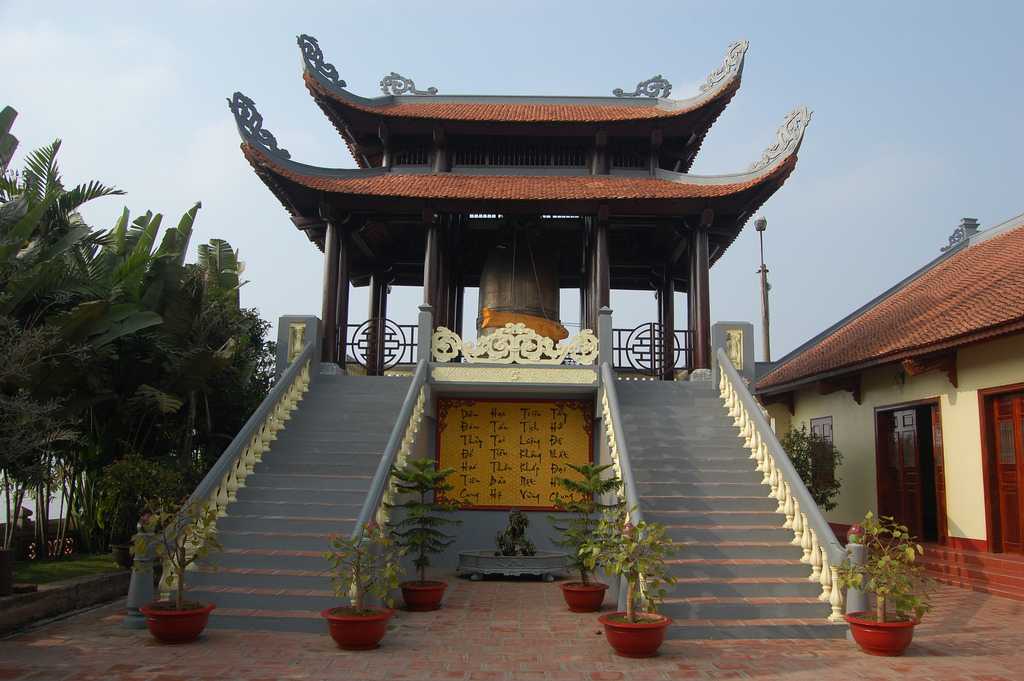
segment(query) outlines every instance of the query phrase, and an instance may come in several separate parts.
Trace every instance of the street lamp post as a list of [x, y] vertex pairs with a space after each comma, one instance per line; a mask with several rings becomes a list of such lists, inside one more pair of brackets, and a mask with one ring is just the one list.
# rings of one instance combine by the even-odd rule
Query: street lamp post
[[767, 226], [767, 220], [762, 216], [758, 216], [755, 221], [755, 228], [759, 235], [760, 247], [760, 267], [758, 271], [760, 275], [761, 287], [762, 309], [762, 319], [764, 354], [764, 359], [767, 363], [771, 361], [770, 342], [770, 321], [768, 293], [770, 289], [767, 277], [768, 269], [764, 261], [764, 256], [763, 235]]

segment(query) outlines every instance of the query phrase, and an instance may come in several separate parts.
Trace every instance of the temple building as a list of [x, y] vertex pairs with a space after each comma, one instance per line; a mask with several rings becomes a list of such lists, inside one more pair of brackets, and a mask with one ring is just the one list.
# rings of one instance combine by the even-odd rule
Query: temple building
[[832, 441], [845, 458], [838, 472], [842, 486], [837, 506], [827, 517], [841, 527], [857, 521], [867, 508], [896, 518], [924, 541], [934, 543], [924, 557], [931, 569], [948, 581], [1024, 600], [1024, 283], [1024, 216], [1020, 216], [981, 232], [975, 219], [964, 218], [935, 259], [777, 362], [773, 370], [757, 382], [757, 393], [775, 418], [778, 432], [803, 426]]
[[[745, 172], [704, 177], [688, 173], [708, 131], [740, 87], [747, 42], [731, 44], [722, 65], [708, 76], [695, 98], [670, 100], [671, 84], [660, 75], [605, 97], [545, 97], [441, 94], [435, 86], [420, 90], [413, 81], [392, 72], [380, 81], [383, 96], [365, 97], [352, 93], [313, 37], [299, 36], [306, 88], [350, 150], [358, 169], [321, 168], [294, 161], [266, 128], [252, 101], [238, 92], [230, 102], [242, 139], [242, 153], [300, 230], [324, 253], [323, 360], [342, 363], [348, 352], [375, 374], [403, 359], [403, 349], [413, 345], [412, 329], [388, 320], [388, 286], [423, 286], [423, 301], [432, 307], [436, 324], [461, 333], [465, 287], [480, 287], [477, 327], [481, 333], [517, 321], [556, 341], [568, 335], [559, 317], [559, 288], [579, 289], [581, 328], [596, 330], [598, 309], [609, 304], [611, 289], [652, 291], [658, 298], [658, 318], [636, 329], [616, 329], [617, 366], [669, 379], [679, 370], [708, 369], [712, 363], [708, 270], [724, 254], [746, 222], [792, 173], [810, 111], [800, 107], [787, 116], [775, 141]], [[371, 287], [367, 322], [348, 309], [348, 284]], [[688, 320], [681, 324], [674, 319], [674, 293], [687, 293]]]

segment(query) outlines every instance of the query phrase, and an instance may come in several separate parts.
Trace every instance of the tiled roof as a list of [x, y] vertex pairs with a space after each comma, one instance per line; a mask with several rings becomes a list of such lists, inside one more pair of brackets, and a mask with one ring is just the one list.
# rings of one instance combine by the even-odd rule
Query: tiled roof
[[675, 108], [655, 105], [645, 106], [589, 103], [585, 104], [565, 103], [518, 103], [508, 102], [494, 103], [474, 101], [460, 102], [434, 100], [430, 97], [417, 98], [416, 102], [400, 102], [387, 105], [371, 106], [338, 95], [322, 85], [307, 72], [304, 77], [307, 87], [315, 98], [326, 97], [344, 107], [380, 116], [455, 121], [518, 122], [572, 122], [576, 123], [634, 121], [676, 117], [702, 108], [715, 101], [731, 98], [739, 84], [738, 80], [723, 88], [713, 97], [698, 99], [688, 105]]
[[300, 173], [286, 166], [277, 164], [253, 146], [242, 143], [243, 153], [257, 171], [264, 169], [278, 176], [318, 191], [358, 195], [412, 198], [486, 200], [615, 200], [707, 198], [731, 195], [767, 182], [792, 168], [793, 158], [779, 165], [774, 172], [732, 183], [714, 184], [681, 182], [645, 177], [597, 176], [521, 176], [465, 175], [453, 173], [421, 174], [377, 173], [364, 176], [336, 177]]
[[1007, 231], [976, 243], [950, 255], [813, 346], [798, 354], [760, 380], [756, 388], [762, 390], [805, 381], [826, 373], [857, 369], [948, 349], [987, 338], [1024, 329], [1024, 222]]

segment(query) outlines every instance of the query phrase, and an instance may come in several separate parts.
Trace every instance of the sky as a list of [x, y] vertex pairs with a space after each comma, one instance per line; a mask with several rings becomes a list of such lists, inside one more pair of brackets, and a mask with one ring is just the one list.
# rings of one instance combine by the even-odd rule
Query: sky
[[[296, 34], [311, 33], [357, 95], [376, 96], [380, 77], [393, 70], [448, 94], [604, 95], [659, 73], [673, 82], [673, 97], [691, 97], [734, 40], [750, 40], [741, 89], [712, 129], [691, 172], [702, 174], [741, 172], [760, 156], [787, 112], [804, 103], [815, 111], [793, 176], [760, 210], [768, 222], [764, 248], [770, 272], [773, 358], [781, 356], [934, 257], [963, 216], [975, 217], [986, 228], [1024, 212], [1021, 127], [1024, 3], [967, 2], [549, 2], [257, 2], [181, 0], [170, 3], [0, 1], [0, 38], [5, 64], [0, 101], [20, 111], [13, 132], [22, 142], [12, 167], [30, 150], [62, 138], [60, 161], [67, 184], [98, 179], [128, 192], [90, 205], [84, 215], [94, 227], [109, 228], [123, 209], [160, 212], [172, 223], [197, 200], [202, 202], [193, 244], [221, 237], [233, 243], [246, 265], [242, 302], [274, 323], [281, 314], [319, 314], [323, 259], [244, 160], [226, 98], [238, 89], [254, 99], [268, 128], [297, 161], [332, 167], [356, 167], [343, 143], [303, 86]], [[751, 222], [710, 273], [712, 320], [754, 321], [761, 354], [757, 235]], [[653, 293], [612, 294], [616, 327], [656, 319]], [[395, 288], [388, 315], [400, 323], [414, 322], [420, 289]], [[561, 314], [568, 327], [578, 320], [578, 297], [565, 290]], [[363, 320], [366, 288], [353, 292], [350, 321]], [[467, 296], [467, 329], [475, 314], [475, 294]], [[676, 319], [684, 319], [684, 296], [678, 295]]]

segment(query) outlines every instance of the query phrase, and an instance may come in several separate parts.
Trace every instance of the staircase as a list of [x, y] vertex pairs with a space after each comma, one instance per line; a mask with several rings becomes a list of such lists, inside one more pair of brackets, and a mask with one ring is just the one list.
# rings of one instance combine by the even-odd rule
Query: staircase
[[800, 562], [802, 550], [790, 543], [794, 533], [782, 527], [785, 519], [759, 473], [711, 382], [618, 381], [616, 386], [623, 428], [644, 520], [666, 524], [671, 537], [682, 545], [670, 568], [678, 581], [660, 610], [676, 621], [667, 636], [679, 639], [837, 638], [845, 635], [846, 627], [828, 623], [829, 605], [820, 601], [821, 585], [809, 581], [810, 567]]
[[323, 632], [320, 610], [339, 605], [326, 572], [327, 564], [322, 555], [332, 534], [350, 534], [411, 382], [409, 378], [336, 375], [318, 375], [297, 409], [227, 509], [227, 516], [217, 521], [218, 535], [224, 549], [188, 575], [189, 597], [218, 604], [209, 624], [215, 627]]

